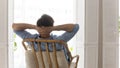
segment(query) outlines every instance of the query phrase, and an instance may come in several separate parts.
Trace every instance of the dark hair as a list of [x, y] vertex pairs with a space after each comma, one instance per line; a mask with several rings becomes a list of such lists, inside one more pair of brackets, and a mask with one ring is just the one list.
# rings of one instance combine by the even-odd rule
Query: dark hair
[[46, 27], [53, 26], [54, 21], [52, 17], [46, 14], [43, 14], [39, 20], [38, 18], [37, 25], [39, 27], [43, 26]]

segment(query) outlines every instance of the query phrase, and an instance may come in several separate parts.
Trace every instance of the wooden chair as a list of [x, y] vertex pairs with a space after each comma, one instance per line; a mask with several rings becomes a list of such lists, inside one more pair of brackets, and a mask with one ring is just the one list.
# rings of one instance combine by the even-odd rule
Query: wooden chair
[[[26, 66], [26, 68], [77, 68], [78, 60], [79, 60], [79, 56], [77, 55], [73, 57], [72, 56], [68, 48], [66, 43], [64, 41], [58, 40], [48, 40], [32, 39], [23, 39], [22, 43], [25, 49]], [[70, 62], [69, 64], [65, 57], [64, 51], [62, 50], [56, 50], [56, 43], [62, 44], [60, 45], [63, 46], [67, 49], [68, 53], [68, 54], [70, 57]], [[44, 45], [46, 50], [42, 50], [41, 47], [41, 43], [45, 43], [45, 45]], [[51, 46], [53, 50], [51, 52], [49, 49], [49, 45], [47, 45], [51, 43], [52, 44]], [[36, 51], [34, 43], [39, 43], [37, 44], [38, 50]], [[29, 45], [25, 44], [27, 43], [25, 42], [30, 43], [30, 47], [27, 46]], [[73, 62], [73, 59], [75, 59], [75, 62]]]

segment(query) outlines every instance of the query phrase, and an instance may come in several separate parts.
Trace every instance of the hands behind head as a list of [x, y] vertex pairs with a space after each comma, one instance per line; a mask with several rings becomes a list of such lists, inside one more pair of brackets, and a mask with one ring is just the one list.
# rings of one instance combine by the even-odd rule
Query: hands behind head
[[36, 29], [42, 38], [49, 38], [50, 36], [51, 31], [52, 33], [52, 27], [36, 27]]

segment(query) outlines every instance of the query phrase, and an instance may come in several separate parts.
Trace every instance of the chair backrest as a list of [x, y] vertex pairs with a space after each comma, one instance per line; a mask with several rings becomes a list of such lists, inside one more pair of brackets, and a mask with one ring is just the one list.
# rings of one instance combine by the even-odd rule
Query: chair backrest
[[[26, 54], [26, 67], [29, 68], [69, 68], [69, 65], [65, 57], [64, 51], [62, 50], [56, 50], [56, 43], [62, 45], [60, 46], [64, 46], [67, 50], [70, 57], [72, 57], [70, 52], [68, 48], [66, 43], [64, 41], [58, 40], [48, 40], [34, 39], [24, 39], [22, 43], [26, 51], [25, 56]], [[28, 48], [26, 42], [31, 44], [28, 44], [32, 47], [30, 48]], [[45, 50], [42, 49], [42, 46], [44, 46]], [[36, 48], [36, 45], [38, 49], [36, 50], [35, 46]], [[51, 46], [52, 50], [49, 49]], [[42, 44], [41, 46], [41, 43], [44, 43], [44, 45]], [[34, 44], [37, 43], [37, 45]], [[50, 44], [52, 45], [49, 45]]]

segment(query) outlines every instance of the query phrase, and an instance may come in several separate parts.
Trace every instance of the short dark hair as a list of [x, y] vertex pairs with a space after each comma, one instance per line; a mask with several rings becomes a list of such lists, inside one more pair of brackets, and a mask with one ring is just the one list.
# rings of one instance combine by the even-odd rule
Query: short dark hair
[[46, 14], [43, 14], [39, 20], [38, 18], [37, 25], [39, 27], [43, 26], [46, 27], [53, 26], [54, 21], [52, 17]]

